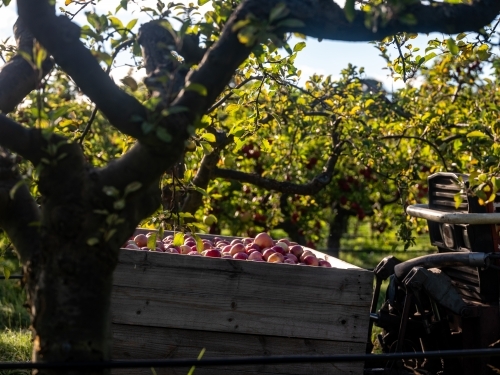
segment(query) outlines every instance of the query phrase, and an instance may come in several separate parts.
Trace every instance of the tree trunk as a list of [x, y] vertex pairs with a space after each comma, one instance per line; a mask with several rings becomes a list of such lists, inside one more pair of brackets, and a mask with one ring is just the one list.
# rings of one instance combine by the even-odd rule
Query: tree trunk
[[336, 212], [333, 218], [330, 222], [329, 229], [329, 234], [327, 242], [327, 252], [328, 254], [338, 258], [340, 254], [340, 243], [341, 239], [346, 232], [347, 234], [348, 227], [349, 211], [343, 209], [339, 207], [336, 210]]
[[[41, 258], [35, 278], [37, 287], [30, 295], [33, 319], [34, 339], [33, 360], [37, 362], [86, 361], [101, 361], [110, 359], [111, 336], [110, 331], [110, 304], [113, 268], [100, 248], [82, 247], [69, 242], [57, 247], [58, 238], [44, 246], [43, 253], [48, 255]], [[63, 374], [106, 374], [110, 371], [100, 369], [86, 370], [65, 370]], [[62, 370], [41, 370], [36, 374], [62, 374]]]

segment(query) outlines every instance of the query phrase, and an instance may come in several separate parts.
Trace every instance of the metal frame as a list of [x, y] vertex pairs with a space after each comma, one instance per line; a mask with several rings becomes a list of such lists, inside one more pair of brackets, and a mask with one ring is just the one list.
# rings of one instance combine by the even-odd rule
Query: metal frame
[[406, 213], [411, 216], [441, 223], [456, 224], [470, 224], [474, 225], [481, 224], [500, 224], [500, 213], [450, 213], [429, 209], [429, 205], [424, 204], [409, 205], [406, 210]]

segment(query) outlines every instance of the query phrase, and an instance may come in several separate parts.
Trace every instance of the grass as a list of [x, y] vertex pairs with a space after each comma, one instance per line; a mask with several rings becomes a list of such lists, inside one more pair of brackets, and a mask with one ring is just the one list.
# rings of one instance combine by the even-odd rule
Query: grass
[[[25, 329], [13, 330], [9, 329], [0, 330], [0, 362], [22, 362], [29, 361], [31, 357], [32, 345], [31, 332]], [[3, 371], [0, 371], [0, 375], [14, 375], [29, 374], [29, 370], [7, 370]]]
[[[28, 329], [30, 321], [29, 315], [25, 306], [26, 296], [19, 280], [0, 280], [0, 362], [18, 362], [29, 361], [31, 357], [32, 344], [31, 339], [31, 333]], [[0, 375], [14, 375], [29, 374], [29, 371], [11, 370], [0, 371]]]
[[0, 329], [11, 329], [9, 330], [26, 329], [29, 327], [30, 319], [27, 310], [24, 306], [26, 302], [26, 296], [24, 291], [21, 287], [20, 280], [0, 280]]

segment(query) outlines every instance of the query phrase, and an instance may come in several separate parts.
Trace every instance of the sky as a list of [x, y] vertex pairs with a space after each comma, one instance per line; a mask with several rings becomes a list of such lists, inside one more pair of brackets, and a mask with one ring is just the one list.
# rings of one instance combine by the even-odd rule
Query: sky
[[[385, 62], [372, 44], [360, 42], [319, 41], [308, 37], [306, 48], [300, 52], [296, 60], [296, 65], [302, 72], [302, 77], [307, 77], [314, 73], [331, 75], [335, 78], [339, 76], [341, 71], [350, 63], [358, 67], [364, 67], [366, 77], [376, 79], [382, 82], [389, 92], [402, 86], [404, 84], [400, 81], [395, 82], [389, 75]], [[12, 1], [11, 6], [0, 8], [0, 39], [3, 40], [12, 34], [12, 27], [17, 17], [16, 2]], [[98, 13], [114, 12], [120, 0], [101, 0], [95, 7]], [[118, 15], [120, 19], [125, 20], [140, 17], [138, 25], [148, 20], [138, 12], [138, 7], [130, 6], [131, 11], [126, 13], [122, 10]], [[128, 73], [130, 68], [124, 66], [113, 69], [112, 75], [116, 81]], [[142, 6], [149, 6], [155, 8], [156, 0], [139, 0], [138, 3]], [[81, 24], [86, 20], [83, 12], [74, 19], [77, 23]], [[417, 38], [416, 44], [424, 45], [428, 37], [424, 36]], [[133, 72], [135, 77], [139, 78], [145, 73], [141, 72]], [[57, 0], [57, 6], [64, 5], [64, 1]], [[189, 3], [189, 0], [176, 0], [175, 2]], [[345, 0], [334, 0], [342, 6]], [[119, 59], [117, 63], [122, 64], [127, 62]], [[207, 5], [201, 8], [207, 10]], [[428, 36], [435, 37], [435, 35]]]

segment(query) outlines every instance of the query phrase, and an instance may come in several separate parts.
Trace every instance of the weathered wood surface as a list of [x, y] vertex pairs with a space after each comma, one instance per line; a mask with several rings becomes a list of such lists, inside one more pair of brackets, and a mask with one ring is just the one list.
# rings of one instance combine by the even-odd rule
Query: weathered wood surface
[[[196, 358], [202, 349], [207, 349], [203, 358], [224, 358], [254, 356], [297, 355], [326, 355], [362, 353], [365, 347], [365, 343], [342, 343], [331, 341], [287, 338], [259, 335], [235, 334], [190, 330], [121, 325], [113, 324], [113, 359], [140, 359]], [[246, 375], [265, 374], [282, 375], [286, 374], [305, 375], [362, 375], [362, 363], [298, 363], [294, 364], [259, 365], [216, 367], [197, 367], [194, 375]], [[190, 368], [155, 368], [157, 375], [186, 375]], [[113, 374], [138, 375], [152, 375], [151, 369], [116, 369]]]
[[372, 276], [370, 272], [360, 269], [352, 270], [250, 262], [226, 259], [218, 259], [129, 250], [122, 250], [120, 261], [114, 275], [114, 286], [112, 300], [112, 318], [114, 323], [147, 326], [234, 333], [261, 334], [277, 336], [330, 340], [346, 342], [364, 342], [366, 338], [372, 289]]

